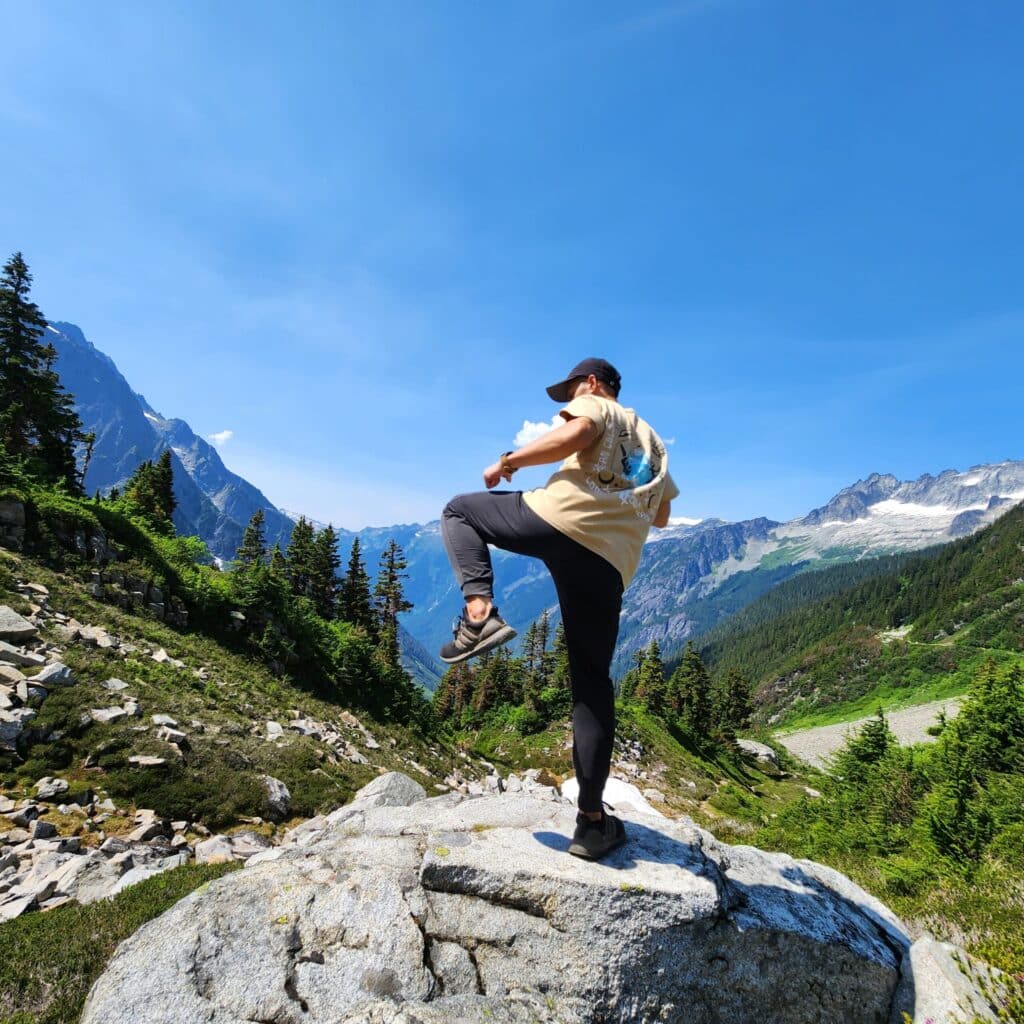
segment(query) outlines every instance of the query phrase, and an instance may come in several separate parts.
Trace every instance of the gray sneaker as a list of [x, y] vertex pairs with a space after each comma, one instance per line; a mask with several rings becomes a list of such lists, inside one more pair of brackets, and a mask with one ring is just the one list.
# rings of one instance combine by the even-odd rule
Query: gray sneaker
[[471, 620], [464, 613], [455, 620], [453, 631], [453, 640], [442, 647], [439, 656], [442, 661], [449, 664], [461, 662], [502, 645], [517, 636], [516, 631], [501, 619], [496, 607], [492, 607], [491, 611], [487, 618], [478, 623]]

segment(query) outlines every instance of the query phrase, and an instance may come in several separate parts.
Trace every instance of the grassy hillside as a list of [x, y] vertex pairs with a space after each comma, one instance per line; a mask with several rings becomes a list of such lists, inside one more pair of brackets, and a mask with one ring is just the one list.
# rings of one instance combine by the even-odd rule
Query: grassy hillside
[[754, 681], [762, 720], [794, 724], [821, 710], [870, 695], [888, 698], [925, 699], [962, 691], [980, 664], [991, 657], [1000, 663], [1015, 663], [1024, 652], [1024, 506], [1018, 506], [982, 532], [924, 555], [900, 556], [883, 561], [892, 571], [833, 590], [834, 585], [848, 578], [850, 567], [840, 567], [788, 581], [707, 635], [702, 652], [716, 674], [738, 669]]

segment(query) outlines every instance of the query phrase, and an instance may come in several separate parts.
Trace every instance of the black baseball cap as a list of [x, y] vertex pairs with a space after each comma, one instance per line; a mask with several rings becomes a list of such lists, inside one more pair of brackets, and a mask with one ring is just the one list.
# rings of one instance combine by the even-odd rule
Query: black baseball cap
[[617, 398], [621, 385], [621, 376], [614, 366], [606, 360], [594, 357], [590, 357], [582, 361], [571, 370], [564, 380], [550, 386], [546, 390], [548, 395], [557, 402], [563, 403], [569, 400], [569, 383], [575, 379], [584, 378], [592, 374], [600, 381], [608, 385]]

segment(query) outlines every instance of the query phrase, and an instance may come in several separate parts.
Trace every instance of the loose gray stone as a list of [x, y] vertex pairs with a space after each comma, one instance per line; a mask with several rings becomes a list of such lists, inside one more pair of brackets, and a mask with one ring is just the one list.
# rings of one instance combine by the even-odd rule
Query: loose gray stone
[[45, 686], [50, 689], [73, 686], [76, 681], [70, 668], [59, 661], [48, 665], [32, 678], [33, 682]]
[[128, 758], [128, 763], [138, 767], [152, 767], [161, 766], [167, 763], [165, 758], [147, 755], [133, 755]]
[[128, 717], [127, 712], [121, 707], [110, 707], [103, 709], [91, 709], [89, 713], [93, 721], [100, 723], [113, 723]]
[[17, 613], [7, 605], [0, 605], [0, 638], [9, 641], [21, 641], [33, 638], [39, 633], [37, 627]]
[[109, 691], [114, 692], [122, 691], [128, 688], [129, 684], [122, 680], [115, 678], [111, 678], [101, 683], [102, 686]]
[[743, 753], [753, 757], [760, 762], [769, 764], [776, 768], [780, 767], [777, 753], [769, 745], [746, 739], [738, 739], [735, 744]]
[[151, 721], [158, 726], [168, 726], [176, 728], [179, 722], [171, 716], [164, 714], [155, 714], [151, 716]]
[[35, 786], [37, 799], [45, 801], [52, 801], [54, 797], [61, 795], [69, 791], [69, 784], [66, 780], [57, 778], [45, 777], [37, 781]]
[[402, 773], [396, 772], [389, 772], [375, 779], [363, 787], [356, 793], [353, 802], [365, 807], [390, 806], [405, 806], [425, 799], [427, 794], [421, 785]]
[[272, 821], [281, 822], [288, 818], [290, 811], [290, 793], [286, 785], [279, 780], [268, 775], [263, 775], [259, 778], [267, 793], [267, 801], [269, 817]]
[[43, 655], [25, 651], [16, 647], [5, 641], [0, 640], [0, 660], [9, 664], [28, 666], [37, 666], [46, 664], [46, 659]]
[[196, 844], [194, 850], [196, 864], [211, 864], [227, 862], [236, 859], [232, 848], [232, 844], [229, 837], [222, 835], [215, 835]]
[[11, 895], [9, 892], [0, 904], [0, 922], [12, 920], [36, 906], [36, 898], [33, 894], [23, 895]]

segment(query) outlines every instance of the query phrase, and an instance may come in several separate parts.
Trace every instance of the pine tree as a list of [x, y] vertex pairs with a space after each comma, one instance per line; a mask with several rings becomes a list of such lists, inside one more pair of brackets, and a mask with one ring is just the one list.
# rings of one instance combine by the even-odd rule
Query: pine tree
[[548, 686], [552, 668], [552, 657], [547, 648], [550, 632], [550, 617], [546, 608], [540, 616], [529, 628], [525, 634], [521, 650], [524, 666], [524, 700], [528, 707], [536, 710], [539, 706], [541, 692]]
[[747, 729], [753, 709], [750, 685], [737, 669], [731, 668], [712, 691], [712, 716], [715, 727], [724, 737], [733, 738], [738, 730]]
[[312, 578], [314, 573], [315, 553], [315, 534], [311, 523], [301, 516], [292, 531], [286, 555], [287, 570], [291, 591], [294, 595], [310, 597], [312, 590]]
[[58, 375], [53, 368], [57, 354], [53, 345], [41, 343], [47, 326], [42, 313], [28, 297], [32, 279], [21, 253], [15, 253], [4, 266], [0, 278], [0, 444], [11, 457], [29, 460], [33, 470], [45, 479], [63, 483], [71, 493], [81, 494], [81, 486], [76, 468], [75, 445], [84, 438], [72, 398], [61, 386]]
[[563, 623], [559, 622], [556, 628], [551, 650], [549, 654], [549, 673], [547, 693], [551, 696], [545, 702], [545, 710], [552, 718], [563, 719], [571, 714], [573, 709], [573, 698], [571, 682], [571, 671]]
[[265, 516], [263, 508], [258, 508], [253, 514], [243, 534], [242, 542], [236, 554], [236, 560], [241, 567], [245, 567], [264, 564], [267, 560], [267, 552], [264, 531]]
[[689, 642], [686, 647], [682, 660], [670, 679], [667, 688], [667, 708], [680, 717], [688, 729], [700, 738], [709, 735], [713, 727], [710, 677], [697, 649]]
[[634, 651], [633, 656], [633, 666], [625, 673], [619, 687], [619, 698], [624, 702], [628, 703], [637, 699], [636, 691], [640, 673], [646, 654], [645, 650], [641, 648]]
[[381, 555], [374, 594], [379, 631], [379, 643], [385, 664], [394, 669], [400, 669], [400, 653], [398, 637], [398, 615], [414, 607], [404, 596], [402, 582], [407, 564], [400, 546], [392, 539]]
[[659, 715], [664, 713], [666, 702], [666, 685], [664, 675], [664, 666], [657, 641], [653, 639], [639, 662], [635, 693], [637, 697], [644, 700], [650, 711]]
[[353, 540], [346, 572], [339, 592], [339, 617], [362, 629], [371, 637], [376, 636], [376, 625], [371, 594], [370, 581], [362, 559], [359, 539], [357, 535]]
[[311, 576], [311, 589], [314, 606], [321, 617], [330, 620], [337, 617], [338, 592], [340, 584], [337, 573], [341, 563], [337, 547], [337, 535], [332, 526], [329, 524], [315, 536], [313, 547], [313, 570]]
[[[157, 463], [147, 460], [140, 464], [126, 483], [121, 501], [125, 510], [130, 515], [141, 517], [156, 531], [170, 535], [174, 533], [172, 514], [176, 504], [173, 493], [173, 474], [169, 448], [161, 456]], [[112, 498], [116, 500], [116, 492], [112, 492]]]
[[170, 523], [173, 518], [173, 514], [177, 507], [177, 503], [173, 489], [173, 470], [171, 449], [167, 448], [162, 453], [155, 465], [154, 478], [154, 490], [164, 518]]
[[283, 581], [287, 581], [287, 562], [280, 546], [280, 542], [275, 542], [270, 557], [270, 568], [273, 573]]

